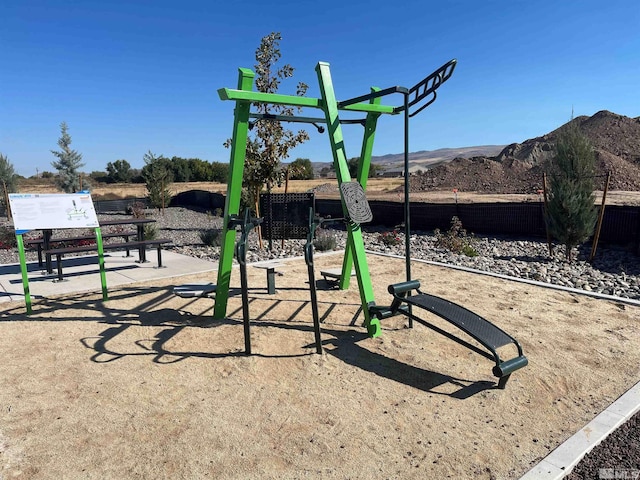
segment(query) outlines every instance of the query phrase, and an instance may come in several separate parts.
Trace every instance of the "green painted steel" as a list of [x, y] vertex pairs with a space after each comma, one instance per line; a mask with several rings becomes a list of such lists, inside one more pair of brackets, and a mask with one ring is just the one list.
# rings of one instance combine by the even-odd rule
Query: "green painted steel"
[[[356, 180], [360, 183], [365, 192], [369, 173], [377, 122], [381, 114], [369, 113], [366, 118], [365, 127]], [[349, 288], [353, 261], [351, 242], [351, 237], [348, 237], [343, 260], [342, 272], [339, 284], [339, 288], [344, 290]], [[381, 97], [371, 98], [370, 103], [375, 104], [380, 104]], [[376, 87], [371, 87], [371, 93], [379, 92], [381, 90]]]
[[104, 262], [104, 252], [102, 236], [100, 227], [96, 227], [95, 230], [96, 243], [97, 247], [99, 263], [99, 267], [101, 283], [103, 301], [108, 301], [108, 295], [106, 277], [105, 267]]
[[[221, 246], [214, 311], [214, 319], [224, 319], [227, 311], [228, 296], [236, 235], [235, 227], [230, 228], [229, 223], [230, 216], [239, 214], [243, 174], [247, 143], [249, 118], [251, 101], [245, 100], [236, 101], [231, 151], [230, 164], [224, 215], [223, 236]], [[255, 74], [251, 70], [239, 68], [238, 89], [242, 91], [251, 91]]]
[[19, 259], [21, 270], [22, 280], [27, 314], [31, 314], [32, 312], [31, 298], [28, 280], [26, 261], [23, 238], [22, 234], [16, 234], [17, 245], [19, 254]]
[[[324, 109], [323, 102], [321, 99], [288, 95], [274, 94], [250, 91], [222, 88], [218, 90], [219, 99], [223, 100], [246, 101], [260, 103], [266, 103], [282, 105], [288, 105], [296, 107], [306, 107]], [[396, 107], [370, 103], [357, 103], [338, 108], [341, 110], [360, 112], [367, 112], [383, 114], [397, 114]]]
[[[335, 169], [339, 185], [352, 180], [348, 168], [341, 126], [339, 120], [339, 112], [328, 64], [324, 62], [319, 62], [316, 68], [324, 109], [327, 125], [327, 130], [332, 150]], [[381, 332], [379, 319], [370, 317], [369, 306], [375, 303], [373, 292], [360, 225], [348, 222], [348, 235], [355, 266], [363, 312], [365, 317], [365, 324], [371, 337], [379, 336]], [[347, 211], [343, 194], [341, 190], [343, 214], [347, 217]]]
[[[229, 218], [239, 213], [240, 201], [249, 125], [249, 119], [253, 117], [249, 109], [253, 103], [265, 103], [298, 107], [316, 108], [322, 110], [327, 127], [339, 184], [351, 181], [347, 163], [339, 115], [340, 110], [367, 113], [364, 123], [365, 131], [358, 170], [357, 180], [365, 189], [368, 176], [377, 121], [381, 114], [397, 114], [397, 108], [380, 104], [381, 95], [367, 98], [369, 103], [361, 103], [356, 100], [346, 101], [344, 106], [339, 106], [336, 100], [328, 64], [321, 62], [316, 67], [322, 95], [320, 99], [258, 92], [251, 90], [255, 73], [247, 69], [239, 69], [238, 89], [223, 88], [218, 90], [219, 99], [235, 101], [234, 124], [224, 217], [223, 236], [217, 278], [217, 286], [213, 318], [223, 319], [226, 315], [236, 233], [234, 228], [229, 228]], [[369, 306], [375, 304], [360, 225], [350, 221], [348, 228], [348, 243], [343, 263], [342, 288], [348, 288], [352, 263], [355, 267], [361, 300], [369, 334], [374, 337], [380, 335], [380, 324], [378, 318], [371, 318]], [[321, 119], [292, 116], [290, 121], [314, 123]], [[289, 120], [279, 116], [273, 120], [285, 121]], [[373, 87], [372, 93], [385, 93]], [[346, 217], [346, 206], [342, 197], [343, 209]], [[356, 124], [361, 121], [345, 120]]]

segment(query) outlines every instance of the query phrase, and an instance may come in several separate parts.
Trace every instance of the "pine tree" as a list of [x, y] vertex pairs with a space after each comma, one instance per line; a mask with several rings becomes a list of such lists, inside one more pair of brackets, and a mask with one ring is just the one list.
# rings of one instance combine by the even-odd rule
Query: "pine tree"
[[[85, 165], [82, 161], [82, 155], [69, 147], [72, 142], [71, 137], [68, 133], [68, 125], [64, 122], [60, 123], [61, 132], [61, 136], [58, 141], [58, 145], [62, 151], [57, 151], [51, 150], [51, 153], [58, 158], [58, 161], [53, 161], [52, 166], [58, 170], [57, 186], [67, 193], [73, 193], [80, 190], [80, 174], [79, 169]], [[82, 188], [89, 188], [88, 183], [84, 182]]]
[[565, 256], [568, 262], [572, 260], [572, 248], [586, 241], [593, 233], [597, 218], [597, 210], [594, 204], [594, 185], [595, 157], [592, 145], [586, 136], [580, 130], [575, 120], [567, 124], [559, 133], [555, 147], [556, 155], [550, 166], [549, 173], [549, 195], [548, 206], [545, 217], [549, 231], [553, 237], [565, 246]]
[[142, 170], [142, 176], [145, 180], [149, 201], [152, 206], [158, 209], [163, 209], [169, 206], [172, 197], [170, 186], [173, 181], [173, 175], [168, 165], [168, 160], [161, 155], [157, 156], [150, 151], [143, 157], [145, 164]]

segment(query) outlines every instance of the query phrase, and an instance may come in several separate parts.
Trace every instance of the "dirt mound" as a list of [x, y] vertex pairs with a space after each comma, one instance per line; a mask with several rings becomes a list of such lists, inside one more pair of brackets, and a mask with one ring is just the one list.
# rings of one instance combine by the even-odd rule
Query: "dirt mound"
[[[447, 164], [441, 165], [411, 178], [411, 192], [417, 192], [435, 189], [451, 189], [456, 188], [461, 191], [475, 191], [489, 193], [533, 193], [542, 188], [542, 176], [549, 162], [553, 160], [555, 143], [561, 127], [545, 135], [528, 140], [520, 144], [515, 143], [505, 147], [501, 153], [495, 157], [458, 158]], [[607, 171], [612, 173], [610, 188], [614, 190], [640, 191], [640, 118], [631, 118], [606, 111], [600, 111], [591, 117], [583, 116], [571, 120], [592, 142], [596, 155], [596, 174], [605, 175]], [[604, 178], [596, 181], [596, 188], [601, 190], [604, 185]]]

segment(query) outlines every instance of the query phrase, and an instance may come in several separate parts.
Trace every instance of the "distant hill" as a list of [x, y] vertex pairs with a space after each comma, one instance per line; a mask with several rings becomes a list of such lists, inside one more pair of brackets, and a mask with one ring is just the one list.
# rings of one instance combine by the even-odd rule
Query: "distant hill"
[[[533, 193], [542, 186], [542, 176], [548, 162], [554, 157], [555, 142], [560, 128], [542, 136], [509, 145], [495, 156], [482, 155], [468, 158], [458, 158], [451, 162], [437, 166], [419, 175], [412, 178], [411, 190], [418, 191], [434, 189], [457, 188], [462, 191], [476, 191], [498, 193]], [[606, 111], [600, 111], [590, 117], [581, 116], [571, 120], [592, 142], [596, 155], [597, 173], [604, 175], [607, 171], [612, 173], [610, 189], [617, 190], [640, 191], [640, 117], [632, 118]], [[596, 188], [601, 188], [604, 182], [600, 179], [596, 181]]]
[[[454, 148], [444, 148], [431, 151], [421, 151], [409, 153], [409, 158], [410, 166], [415, 166], [427, 169], [450, 161], [457, 157], [494, 156], [501, 152], [505, 147], [505, 145], [486, 145], [484, 146], [478, 146]], [[372, 156], [372, 163], [379, 165], [383, 168], [383, 171], [395, 170], [402, 171], [404, 162], [404, 153], [399, 153], [380, 156]], [[332, 164], [328, 162], [313, 162], [314, 172], [319, 172], [322, 168], [331, 166]]]

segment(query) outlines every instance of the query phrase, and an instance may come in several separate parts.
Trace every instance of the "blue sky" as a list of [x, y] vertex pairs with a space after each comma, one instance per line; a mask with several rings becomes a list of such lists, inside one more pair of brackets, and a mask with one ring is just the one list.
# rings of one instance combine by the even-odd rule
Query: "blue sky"
[[[82, 152], [86, 172], [105, 169], [107, 163], [123, 158], [139, 169], [145, 152], [226, 162], [230, 153], [221, 145], [231, 133], [234, 104], [218, 100], [217, 88], [237, 86], [237, 67], [253, 68], [255, 51], [262, 37], [273, 31], [282, 32], [282, 61], [296, 68], [294, 79], [283, 83], [279, 92], [293, 94], [298, 80], [310, 84], [309, 96], [319, 96], [314, 67], [318, 61], [329, 62], [338, 100], [366, 94], [370, 87], [411, 86], [453, 57], [459, 61], [453, 77], [440, 89], [437, 101], [411, 121], [411, 151], [464, 146], [511, 143], [542, 135], [566, 122], [572, 115], [591, 115], [603, 109], [631, 117], [640, 116], [640, 4], [636, 1], [455, 1], [434, 2], [409, 0], [395, 4], [385, 1], [310, 2], [306, 0], [271, 2], [164, 1], [5, 0], [0, 6], [0, 153], [6, 154], [21, 175], [30, 176], [51, 168], [62, 121], [67, 121], [75, 150]], [[374, 155], [402, 152], [402, 117], [383, 116], [378, 125]], [[311, 140], [293, 151], [290, 161], [300, 157], [318, 161], [331, 161], [328, 138], [310, 129]], [[344, 126], [347, 157], [359, 155], [362, 128], [358, 126]], [[389, 97], [382, 103], [399, 104], [402, 97]]]

